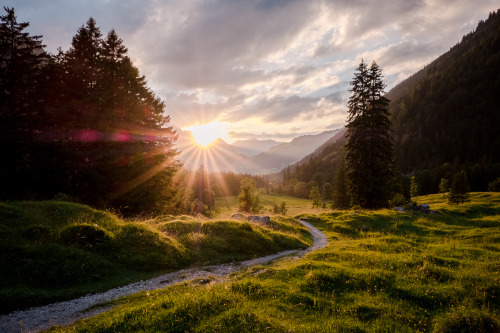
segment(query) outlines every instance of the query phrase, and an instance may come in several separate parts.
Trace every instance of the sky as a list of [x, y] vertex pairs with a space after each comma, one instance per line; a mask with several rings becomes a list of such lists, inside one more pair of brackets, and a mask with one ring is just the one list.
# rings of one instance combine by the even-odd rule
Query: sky
[[32, 35], [42, 35], [47, 52], [56, 53], [58, 46], [67, 51], [78, 28], [93, 16], [104, 36], [113, 28], [124, 42], [130, 57], [148, 81], [148, 85], [165, 103], [172, 125], [185, 129], [197, 124], [208, 124], [228, 142], [240, 139], [270, 139], [288, 141], [295, 137], [339, 128], [345, 125], [349, 84], [355, 69], [363, 58], [368, 63], [376, 61], [382, 69], [388, 90], [448, 50], [476, 27], [479, 20], [486, 20], [489, 13], [500, 8], [499, 0], [252, 0], [2, 0], [3, 6], [15, 8], [18, 22], [30, 22], [28, 30]]

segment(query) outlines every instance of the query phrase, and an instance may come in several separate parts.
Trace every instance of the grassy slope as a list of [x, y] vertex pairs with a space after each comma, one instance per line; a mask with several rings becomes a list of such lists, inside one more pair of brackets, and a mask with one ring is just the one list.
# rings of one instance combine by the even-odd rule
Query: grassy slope
[[474, 193], [470, 203], [460, 206], [448, 206], [441, 194], [418, 198], [419, 202], [427, 202], [442, 214], [401, 213], [385, 210], [370, 212], [337, 211], [303, 217], [327, 233], [331, 242], [326, 248], [314, 252], [299, 260], [282, 260], [272, 265], [257, 266], [235, 275], [224, 284], [202, 285], [193, 282], [147, 293], [141, 293], [122, 299], [117, 307], [108, 312], [80, 323], [75, 327], [54, 329], [64, 331], [88, 331], [111, 332], [122, 331], [209, 332], [213, 331], [338, 332], [498, 332], [500, 304], [500, 193]]
[[172, 270], [195, 264], [209, 264], [250, 258], [289, 249], [309, 246], [311, 242], [306, 228], [292, 219], [275, 217], [268, 226], [228, 220], [200, 220], [189, 217], [167, 217], [143, 221], [123, 221], [113, 214], [93, 209], [87, 206], [64, 202], [47, 201], [43, 202], [0, 202], [0, 298], [0, 312], [5, 313], [13, 310], [64, 299], [69, 299], [91, 292], [97, 292]]

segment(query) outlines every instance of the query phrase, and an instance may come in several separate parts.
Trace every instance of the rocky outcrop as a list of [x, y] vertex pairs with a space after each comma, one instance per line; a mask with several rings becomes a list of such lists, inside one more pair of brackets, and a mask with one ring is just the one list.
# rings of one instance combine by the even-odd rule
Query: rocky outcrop
[[247, 216], [246, 216], [242, 214], [238, 213], [232, 215], [231, 218], [240, 220], [241, 219], [245, 219], [249, 221], [250, 222], [264, 223], [266, 224], [270, 222], [270, 217], [268, 216], [253, 216], [255, 215]]
[[253, 222], [266, 223], [266, 224], [270, 222], [270, 217], [268, 216], [248, 216], [247, 219], [248, 221]]
[[416, 205], [415, 203], [415, 205], [403, 207], [396, 207], [393, 209], [399, 212], [419, 212], [432, 215], [437, 214], [441, 214], [437, 211], [431, 210], [429, 205], [428, 204], [424, 204]]

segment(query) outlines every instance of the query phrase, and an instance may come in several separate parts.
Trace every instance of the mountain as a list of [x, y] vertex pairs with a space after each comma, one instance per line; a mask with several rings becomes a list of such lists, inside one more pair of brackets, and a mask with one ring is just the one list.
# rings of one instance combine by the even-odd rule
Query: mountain
[[[393, 88], [385, 96], [391, 100], [389, 108], [391, 116], [396, 161], [403, 175], [415, 175], [420, 189], [420, 194], [437, 193], [441, 177], [451, 179], [452, 175], [462, 169], [466, 169], [472, 191], [487, 191], [488, 183], [500, 175], [500, 33], [500, 10], [490, 14], [486, 21], [480, 21], [476, 29], [463, 37], [462, 41], [427, 66]], [[285, 170], [287, 178], [307, 182], [313, 179], [315, 175], [325, 174], [324, 179], [332, 179], [339, 158], [343, 153], [342, 138], [326, 144], [295, 165]]]
[[331, 160], [332, 154], [337, 154], [331, 149], [335, 144], [339, 144], [344, 145], [346, 141], [345, 134], [346, 136], [346, 128], [342, 128], [333, 136], [329, 139], [326, 142], [311, 153], [307, 155], [298, 162], [297, 161], [297, 165], [302, 165], [306, 163], [312, 159], [320, 159], [326, 162], [325, 169]]
[[386, 95], [391, 101], [390, 108], [396, 159], [403, 173], [415, 173], [424, 193], [436, 192], [441, 178], [445, 177], [449, 178], [460, 169], [466, 169], [473, 190], [487, 190], [488, 182], [492, 181], [500, 172], [500, 19], [500, 10], [490, 14], [486, 21], [480, 21], [476, 29], [463, 37], [462, 41], [424, 68], [394, 88]]
[[298, 137], [287, 143], [283, 143], [275, 146], [264, 152], [253, 157], [252, 161], [257, 164], [267, 173], [277, 172], [288, 165], [295, 163], [305, 156], [313, 151], [335, 135], [340, 129], [335, 130], [326, 131], [316, 135], [306, 135]]
[[308, 182], [312, 180], [316, 181], [321, 188], [325, 182], [333, 183], [333, 179], [339, 163], [344, 159], [344, 148], [346, 141], [345, 135], [347, 130], [343, 128], [334, 133], [336, 134], [311, 153], [304, 157], [298, 162], [288, 167], [283, 170], [285, 186], [289, 184], [292, 179], [302, 182]]
[[[283, 167], [296, 162], [331, 138], [338, 130], [328, 131], [315, 135], [307, 135], [296, 138], [287, 143], [280, 143], [273, 140], [243, 140], [230, 144], [219, 138], [206, 149], [195, 144], [191, 132], [177, 129], [179, 137], [177, 143], [178, 151], [181, 152], [179, 157], [181, 161], [186, 169], [198, 169], [201, 164], [209, 171], [231, 171], [237, 173], [262, 174], [267, 174], [281, 170]], [[268, 147], [270, 147], [267, 151], [261, 152]], [[255, 153], [258, 155], [250, 156]]]
[[251, 139], [246, 140], [237, 140], [230, 145], [240, 154], [248, 156], [253, 156], [268, 150], [273, 147], [282, 143], [283, 142], [278, 142], [274, 140], [269, 139], [265, 140]]

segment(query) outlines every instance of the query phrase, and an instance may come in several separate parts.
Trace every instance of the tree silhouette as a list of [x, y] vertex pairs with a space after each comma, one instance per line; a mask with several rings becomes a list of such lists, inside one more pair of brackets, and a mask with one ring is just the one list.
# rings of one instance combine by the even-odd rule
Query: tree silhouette
[[454, 175], [452, 183], [450, 187], [448, 200], [450, 204], [462, 204], [470, 200], [470, 193], [469, 195], [470, 188], [465, 170], [461, 170], [461, 171]]
[[390, 135], [390, 125], [388, 109], [389, 100], [383, 96], [384, 85], [380, 68], [374, 61], [368, 69], [366, 63], [362, 60], [355, 73], [351, 82], [350, 97], [348, 103], [349, 111], [347, 129], [347, 137], [348, 141], [346, 145], [347, 175], [350, 196], [353, 205], [359, 205], [364, 208], [373, 209], [386, 207], [391, 196], [394, 174], [393, 147]]

